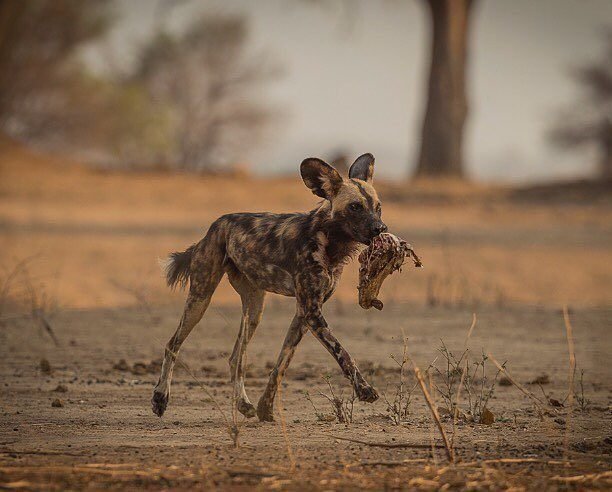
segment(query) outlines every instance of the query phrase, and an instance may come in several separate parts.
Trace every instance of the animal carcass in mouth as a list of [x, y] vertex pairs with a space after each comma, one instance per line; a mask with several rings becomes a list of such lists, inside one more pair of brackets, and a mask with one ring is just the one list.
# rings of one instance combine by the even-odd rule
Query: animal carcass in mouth
[[381, 287], [386, 277], [395, 271], [400, 270], [407, 258], [411, 259], [416, 267], [423, 267], [422, 262], [408, 243], [402, 239], [390, 233], [383, 233], [373, 238], [368, 248], [359, 255], [360, 268], [359, 273], [359, 304], [362, 308], [367, 309], [374, 307], [379, 310], [383, 309], [383, 304], [377, 297]]

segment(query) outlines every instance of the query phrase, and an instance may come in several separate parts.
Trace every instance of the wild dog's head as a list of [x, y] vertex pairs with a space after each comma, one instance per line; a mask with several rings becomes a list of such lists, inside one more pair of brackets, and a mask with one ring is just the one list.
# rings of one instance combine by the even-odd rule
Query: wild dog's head
[[372, 185], [374, 168], [374, 156], [368, 153], [357, 158], [350, 168], [348, 179], [342, 177], [338, 171], [328, 164], [318, 158], [308, 158], [303, 161], [300, 168], [302, 178], [308, 188], [316, 195], [328, 200], [331, 205], [331, 218], [349, 237], [358, 242], [369, 244], [372, 238], [387, 230], [387, 226], [381, 220], [381, 206], [376, 192]]

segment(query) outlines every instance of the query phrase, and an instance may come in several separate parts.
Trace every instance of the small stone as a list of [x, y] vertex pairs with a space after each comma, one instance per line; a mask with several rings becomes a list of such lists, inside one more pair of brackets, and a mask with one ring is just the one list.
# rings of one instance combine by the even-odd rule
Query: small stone
[[148, 369], [146, 364], [142, 362], [136, 362], [133, 366], [131, 372], [135, 375], [145, 375], [148, 373]]
[[51, 366], [48, 360], [44, 358], [40, 360], [40, 362], [39, 367], [42, 373], [45, 374], [51, 374], [52, 370]]
[[531, 381], [527, 384], [536, 385], [543, 385], [550, 384], [550, 379], [548, 375], [546, 374], [542, 374]]
[[55, 392], [65, 393], [69, 390], [68, 389], [65, 385], [61, 384], [58, 384], [56, 388], [52, 391]]
[[494, 415], [491, 411], [486, 408], [485, 408], [482, 413], [480, 417], [480, 423], [486, 425], [491, 425], [493, 424], [495, 420], [495, 416]]
[[52, 401], [51, 406], [55, 408], [60, 408], [64, 406], [63, 401], [58, 398], [57, 398]]
[[504, 376], [499, 379], [499, 383], [497, 383], [501, 386], [512, 386], [512, 383], [508, 377]]
[[131, 369], [130, 368], [125, 359], [120, 359], [117, 363], [113, 365], [113, 369], [120, 371], [128, 371]]

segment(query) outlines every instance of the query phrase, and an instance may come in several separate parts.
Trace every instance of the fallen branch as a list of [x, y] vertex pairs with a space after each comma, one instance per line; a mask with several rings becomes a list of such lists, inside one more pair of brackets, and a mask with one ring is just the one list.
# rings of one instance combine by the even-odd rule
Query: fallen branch
[[26, 455], [48, 455], [69, 456], [82, 456], [82, 453], [65, 452], [47, 451], [17, 451], [9, 450], [3, 449], [5, 450], [0, 450], [0, 454]]
[[479, 461], [475, 461], [456, 464], [460, 467], [468, 467], [481, 466], [484, 464], [490, 465], [491, 464], [513, 464], [532, 463], [536, 463], [550, 465], [561, 465], [565, 466], [571, 462], [564, 460], [548, 460], [536, 458], [502, 458], [498, 459], [490, 459]]
[[135, 470], [114, 470], [75, 465], [76, 466], [64, 465], [52, 465], [48, 466], [30, 466], [0, 467], [0, 472], [7, 473], [17, 473], [30, 472], [42, 474], [51, 473], [65, 473], [69, 474], [78, 473], [84, 473], [110, 476], [114, 477], [119, 476], [129, 476], [150, 477], [159, 474], [160, 470], [149, 471]]
[[[407, 448], [424, 449], [428, 449], [432, 446], [429, 444], [405, 443], [391, 443], [373, 442], [350, 438], [333, 435], [328, 435], [325, 437], [330, 437], [336, 439], [347, 441], [370, 446], [374, 447], [391, 448]], [[440, 444], [437, 444], [433, 447], [440, 448], [444, 448], [444, 446]]]
[[224, 472], [228, 474], [228, 476], [232, 477], [243, 476], [264, 477], [268, 478], [273, 477], [279, 477], [280, 475], [279, 473], [258, 471], [259, 470], [237, 469], [223, 469]]
[[370, 466], [386, 466], [391, 467], [400, 466], [413, 463], [426, 463], [430, 460], [426, 458], [417, 458], [415, 459], [407, 459], [399, 461], [368, 461], [351, 464], [347, 465], [347, 467]]
[[566, 477], [558, 476], [553, 476], [549, 480], [570, 483], [595, 482], [600, 480], [604, 480], [608, 482], [612, 481], [612, 471], [605, 471], [607, 472], [598, 473], [586, 474], [575, 476]]

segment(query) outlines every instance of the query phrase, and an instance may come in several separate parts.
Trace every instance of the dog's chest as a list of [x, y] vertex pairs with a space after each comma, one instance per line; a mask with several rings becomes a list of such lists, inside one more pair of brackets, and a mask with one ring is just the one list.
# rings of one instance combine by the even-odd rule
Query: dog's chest
[[327, 271], [328, 282], [327, 283], [327, 290], [324, 297], [324, 302], [328, 300], [332, 296], [336, 289], [342, 273], [344, 265], [342, 264], [337, 266]]

